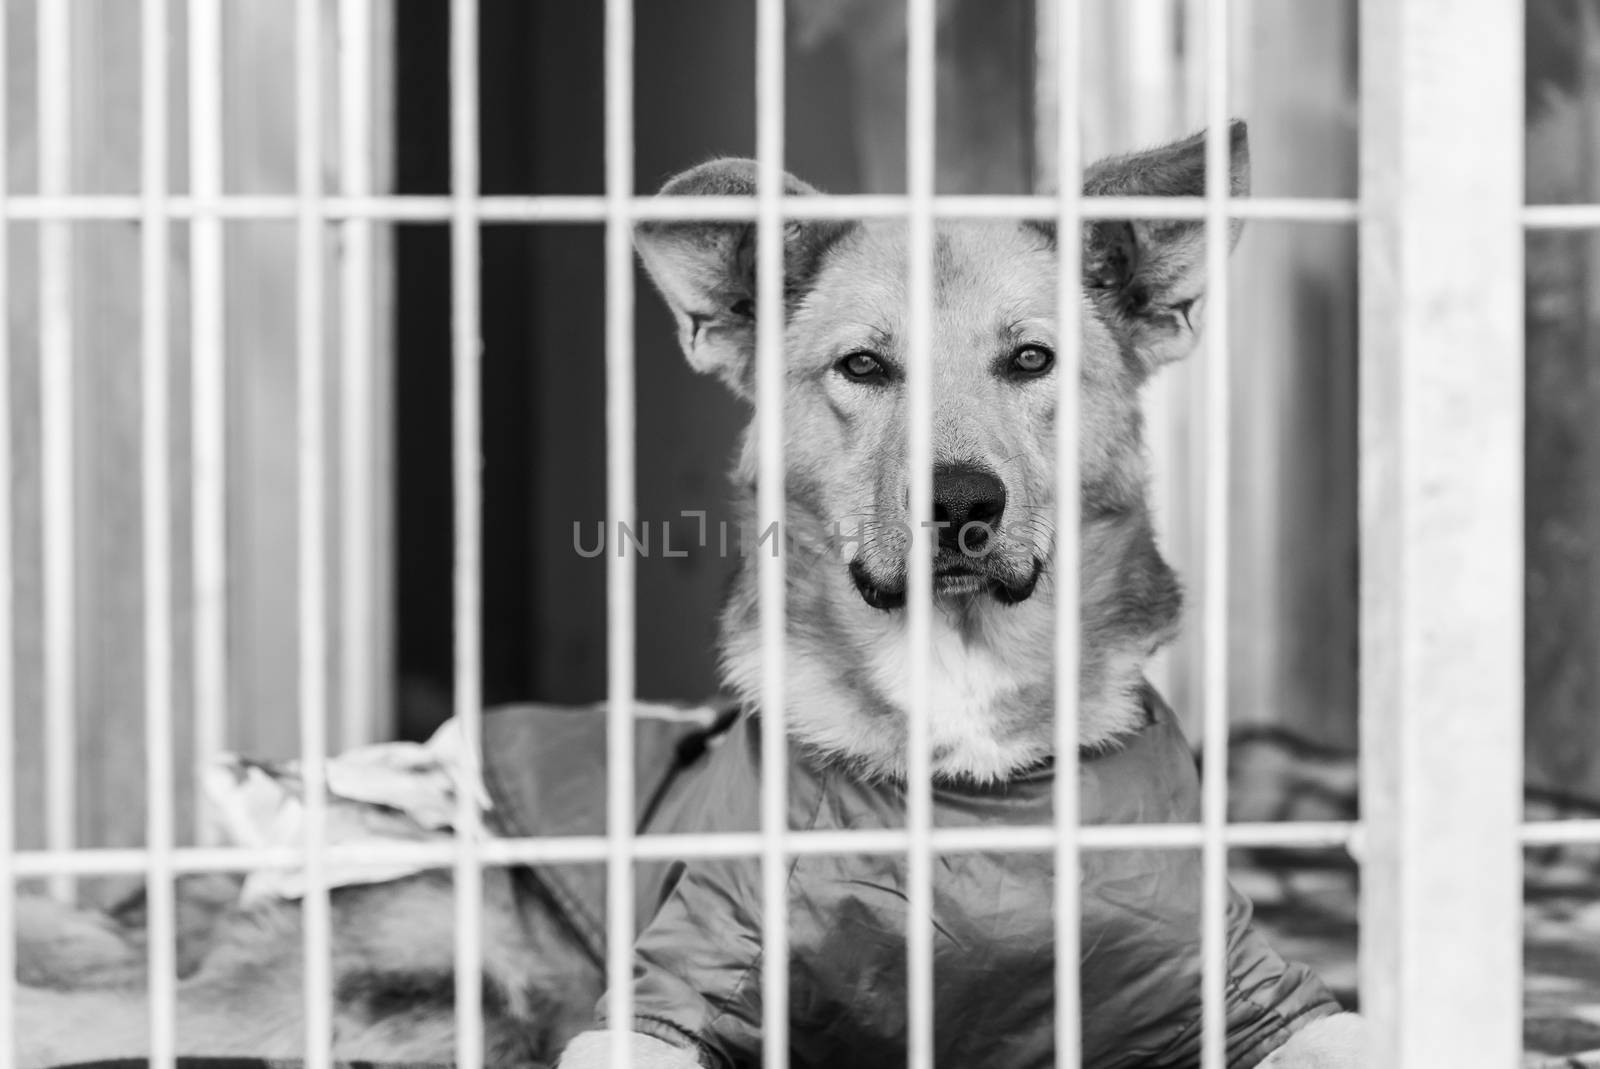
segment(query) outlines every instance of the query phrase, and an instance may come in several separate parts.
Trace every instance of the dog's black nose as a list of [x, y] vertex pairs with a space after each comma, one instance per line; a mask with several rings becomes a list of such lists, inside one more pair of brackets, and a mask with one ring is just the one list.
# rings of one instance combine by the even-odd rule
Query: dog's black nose
[[[998, 525], [1004, 512], [1006, 493], [1004, 484], [994, 473], [969, 464], [936, 465], [934, 472], [934, 520], [938, 525], [940, 548], [971, 551], [981, 549], [987, 542], [990, 531]], [[964, 539], [961, 532], [971, 524], [981, 525], [967, 530]]]

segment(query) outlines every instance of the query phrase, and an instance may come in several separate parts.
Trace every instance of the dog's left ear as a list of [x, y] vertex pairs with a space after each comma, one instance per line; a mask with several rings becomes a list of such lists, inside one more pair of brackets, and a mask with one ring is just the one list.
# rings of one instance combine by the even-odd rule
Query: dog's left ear
[[[638, 225], [634, 240], [644, 264], [675, 316], [683, 352], [695, 370], [718, 374], [741, 396], [753, 396], [756, 287], [756, 228], [752, 222], [702, 222], [654, 221]], [[825, 253], [856, 224], [847, 222], [789, 220], [784, 227], [784, 289], [786, 306], [792, 305], [814, 278]], [[753, 160], [719, 158], [673, 177], [661, 190], [661, 196], [756, 196], [757, 168]], [[785, 194], [810, 195], [819, 191], [790, 175], [785, 175]]]
[[[1202, 221], [1188, 220], [1098, 220], [1086, 227], [1084, 242], [1084, 285], [1104, 293], [1112, 302], [1116, 324], [1128, 334], [1132, 347], [1149, 370], [1187, 355], [1195, 347], [1202, 322], [1206, 291], [1205, 227]], [[1092, 165], [1085, 173], [1084, 194], [1104, 196], [1205, 196], [1205, 136], [1202, 132], [1181, 142], [1135, 154], [1111, 158]], [[1230, 190], [1240, 197], [1249, 191], [1249, 153], [1246, 125], [1238, 120], [1230, 125]], [[1243, 221], [1230, 222], [1230, 248], [1237, 243]]]

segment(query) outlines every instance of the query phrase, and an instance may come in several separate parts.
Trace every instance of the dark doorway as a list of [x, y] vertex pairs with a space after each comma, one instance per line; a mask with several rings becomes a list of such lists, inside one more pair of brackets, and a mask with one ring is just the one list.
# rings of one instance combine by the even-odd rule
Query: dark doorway
[[[483, 229], [484, 679], [486, 701], [597, 701], [605, 693], [605, 561], [574, 552], [574, 523], [591, 533], [605, 514], [603, 237], [601, 226], [488, 226]], [[396, 228], [397, 653], [402, 736], [423, 737], [448, 715], [452, 679], [450, 419], [450, 272], [448, 227], [417, 224]], [[481, 0], [480, 102], [482, 191], [486, 194], [596, 194], [603, 191], [603, 5], [562, 0]], [[673, 172], [715, 155], [749, 155], [754, 149], [754, 13], [747, 0], [682, 0], [636, 6], [636, 190], [651, 191]], [[638, 276], [638, 517], [657, 526], [702, 509], [711, 525], [728, 516], [724, 474], [745, 411], [716, 383], [692, 375], [677, 351], [670, 319]], [[696, 699], [715, 691], [715, 615], [732, 562], [703, 551], [681, 558], [647, 557], [638, 566], [638, 688], [641, 697]], [[449, 174], [448, 11], [442, 0], [409, 0], [397, 6], [397, 193], [446, 194]], [[849, 65], [843, 55], [824, 48], [790, 57], [790, 168], [836, 190], [856, 188]]]

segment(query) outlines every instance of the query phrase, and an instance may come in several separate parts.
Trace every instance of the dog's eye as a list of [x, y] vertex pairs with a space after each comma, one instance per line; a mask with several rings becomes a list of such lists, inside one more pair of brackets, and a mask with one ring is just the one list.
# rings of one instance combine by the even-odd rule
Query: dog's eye
[[886, 370], [880, 359], [874, 354], [864, 351], [859, 351], [848, 354], [837, 362], [837, 368], [849, 378], [864, 381], [886, 378]]
[[1012, 356], [1011, 367], [1014, 372], [1024, 375], [1038, 375], [1048, 370], [1053, 364], [1054, 356], [1051, 351], [1041, 346], [1029, 345], [1018, 349]]

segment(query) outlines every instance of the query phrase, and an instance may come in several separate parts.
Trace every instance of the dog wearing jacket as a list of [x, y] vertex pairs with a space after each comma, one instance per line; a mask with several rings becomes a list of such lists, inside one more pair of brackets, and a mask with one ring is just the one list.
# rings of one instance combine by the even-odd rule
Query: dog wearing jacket
[[[1157, 549], [1148, 503], [1139, 393], [1153, 372], [1195, 349], [1206, 300], [1204, 227], [1196, 221], [1091, 221], [1082, 232], [1079, 560], [1061, 561], [1054, 550], [1058, 234], [1043, 222], [942, 222], [936, 231], [932, 335], [926, 352], [907, 351], [907, 237], [904, 222], [789, 221], [783, 246], [786, 522], [791, 532], [835, 530], [839, 538], [787, 538], [786, 723], [792, 828], [894, 827], [902, 822], [910, 653], [905, 606], [910, 524], [937, 522], [933, 638], [928, 660], [936, 824], [1048, 823], [1055, 691], [1053, 647], [1057, 569], [1079, 568], [1081, 799], [1085, 822], [1194, 821], [1199, 813], [1194, 770], [1169, 712], [1143, 681], [1144, 664], [1177, 630], [1181, 587]], [[1083, 855], [1084, 1065], [1098, 1068], [1195, 1065], [1199, 1039], [1199, 865], [1192, 851], [1108, 851]], [[1048, 855], [942, 855], [934, 879], [936, 1055], [941, 1065], [1051, 1065], [1052, 892]], [[636, 1065], [675, 1069], [760, 1063], [760, 877], [756, 862], [740, 858], [677, 865], [637, 942], [632, 1021], [605, 1023], [628, 1030]], [[792, 1060], [799, 1065], [892, 1065], [904, 1057], [904, 858], [795, 858], [789, 884]], [[637, 249], [673, 313], [688, 361], [752, 399], [755, 379], [754, 225], [738, 222], [657, 222], [638, 227]], [[1248, 902], [1230, 897], [1227, 1012], [1229, 1064], [1283, 1069], [1351, 1069], [1362, 1064], [1360, 1027], [1305, 970], [1281, 961], [1250, 927]], [[756, 560], [750, 555], [722, 615], [724, 677], [752, 710], [714, 757], [685, 821], [703, 831], [747, 822], [758, 797], [760, 650]], [[1094, 164], [1084, 177], [1086, 195], [1198, 196], [1204, 192], [1204, 140], [1200, 138]], [[908, 515], [907, 380], [931, 378], [934, 516]], [[673, 178], [663, 196], [753, 195], [756, 170], [750, 161], [716, 160]], [[606, 1066], [612, 1037], [604, 1029], [578, 1036], [561, 1060], [566, 1069]], [[753, 511], [757, 473], [754, 427], [736, 459], [734, 481]], [[1248, 192], [1245, 128], [1231, 129], [1231, 189]], [[816, 192], [786, 177], [787, 194]]]

